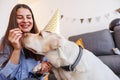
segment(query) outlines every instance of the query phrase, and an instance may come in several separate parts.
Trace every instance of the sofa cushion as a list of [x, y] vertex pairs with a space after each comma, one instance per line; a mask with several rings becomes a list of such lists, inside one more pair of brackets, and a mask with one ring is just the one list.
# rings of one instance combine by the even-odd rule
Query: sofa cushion
[[105, 30], [102, 30], [94, 32], [87, 33], [73, 36], [69, 37], [69, 40], [76, 42], [76, 40], [77, 40], [81, 38], [82, 38], [84, 45], [84, 47], [92, 52], [97, 56], [103, 55], [114, 54], [112, 50], [112, 48], [114, 48], [115, 47], [113, 39], [111, 34], [109, 30], [107, 29], [103, 29]]
[[109, 66], [109, 67], [115, 74], [119, 75], [120, 73], [120, 55], [109, 55], [105, 56], [99, 56], [99, 57], [103, 62], [104, 63], [108, 66]]
[[114, 28], [114, 38], [117, 49], [118, 47], [120, 51], [120, 26], [118, 26]]

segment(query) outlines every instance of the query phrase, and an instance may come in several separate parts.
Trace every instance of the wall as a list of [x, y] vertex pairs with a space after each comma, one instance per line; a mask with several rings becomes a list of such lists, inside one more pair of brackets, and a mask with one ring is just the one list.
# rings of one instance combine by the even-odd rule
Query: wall
[[0, 11], [1, 9], [0, 14], [0, 39], [4, 34], [8, 24], [9, 17], [11, 10], [13, 7], [18, 1], [16, 0], [0, 0]]
[[[110, 21], [114, 19], [120, 17], [120, 14], [114, 11], [119, 8], [120, 8], [120, 0], [36, 0], [36, 3], [34, 0], [34, 3], [29, 3], [25, 2], [25, 3], [30, 5], [32, 8], [36, 18], [36, 20], [40, 30], [44, 28], [44, 27], [48, 22], [55, 11], [57, 9], [59, 9], [61, 15], [63, 15], [63, 19], [61, 19], [60, 24], [60, 26], [61, 34], [65, 36], [66, 38], [72, 35], [81, 34], [83, 33], [95, 31], [103, 29], [110, 27], [109, 26]], [[88, 18], [92, 19], [90, 23], [88, 20]], [[81, 19], [84, 19], [83, 23], [80, 22]], [[24, 0], [21, 0], [22, 3], [24, 3]]]
[[[63, 17], [60, 22], [60, 26], [61, 34], [65, 36], [66, 38], [72, 35], [81, 34], [83, 33], [95, 31], [103, 29], [110, 27], [109, 26], [110, 21], [116, 18], [120, 17], [120, 14], [115, 11], [116, 9], [120, 8], [120, 0], [19, 0], [18, 3], [24, 3], [29, 5], [32, 9], [34, 13], [35, 17], [35, 19], [40, 30], [42, 30], [48, 22], [54, 13], [56, 9], [58, 9], [60, 10], [60, 14], [64, 16]], [[3, 21], [5, 22], [1, 22], [2, 30], [3, 32], [1, 33], [5, 33], [4, 32], [3, 26], [5, 28], [7, 21]], [[2, 9], [3, 8], [7, 11], [5, 12], [3, 12], [2, 15], [4, 14], [9, 10], [2, 5]], [[88, 19], [92, 20], [89, 23]], [[4, 3], [1, 4], [7, 4], [5, 5], [8, 6], [8, 4]], [[9, 3], [9, 6], [14, 5], [13, 4], [13, 3], [10, 5]], [[81, 24], [81, 20], [83, 19], [83, 21]], [[8, 18], [4, 19], [7, 20], [7, 19]], [[5, 23], [4, 25], [2, 24]], [[1, 31], [1, 26], [0, 29]]]

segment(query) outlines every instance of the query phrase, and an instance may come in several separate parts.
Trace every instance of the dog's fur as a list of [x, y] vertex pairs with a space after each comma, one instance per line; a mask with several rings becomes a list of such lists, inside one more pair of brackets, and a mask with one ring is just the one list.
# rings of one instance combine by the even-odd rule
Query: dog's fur
[[[60, 68], [60, 66], [64, 66], [66, 65], [73, 64], [77, 57], [79, 52], [79, 47], [74, 43], [70, 41], [69, 41], [60, 35], [53, 33], [42, 31], [41, 33], [37, 34], [32, 34], [28, 33], [24, 34], [22, 41], [25, 47], [37, 53], [37, 54], [44, 55], [48, 58], [48, 60], [53, 66], [53, 71], [57, 79], [58, 80], [120, 80], [112, 71], [111, 69], [107, 67], [104, 63], [89, 51], [85, 49], [83, 49], [83, 53], [81, 59], [78, 64], [75, 68], [74, 71], [65, 71], [64, 69]], [[36, 67], [35, 67], [34, 71], [36, 71], [40, 65]]]

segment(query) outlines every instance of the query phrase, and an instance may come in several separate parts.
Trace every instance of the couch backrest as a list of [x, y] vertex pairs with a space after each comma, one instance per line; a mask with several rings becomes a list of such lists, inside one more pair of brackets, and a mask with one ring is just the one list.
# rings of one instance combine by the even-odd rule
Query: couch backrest
[[120, 51], [120, 26], [118, 26], [114, 28], [114, 34], [113, 34], [116, 46]]
[[89, 50], [95, 54], [97, 56], [107, 55], [111, 55], [114, 54], [112, 50], [112, 48], [116, 47], [115, 46], [114, 41], [110, 32], [110, 30], [106, 29], [102, 30], [94, 32], [93, 32], [82, 34], [71, 36], [68, 38], [70, 41], [74, 41], [74, 42], [81, 38], [83, 42], [85, 48]]

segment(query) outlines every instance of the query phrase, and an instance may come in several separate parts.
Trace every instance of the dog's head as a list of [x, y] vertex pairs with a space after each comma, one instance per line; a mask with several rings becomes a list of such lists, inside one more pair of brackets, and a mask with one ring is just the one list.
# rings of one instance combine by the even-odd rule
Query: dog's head
[[45, 31], [41, 31], [41, 32], [36, 34], [30, 33], [24, 33], [23, 35], [22, 42], [24, 47], [34, 52], [34, 53], [38, 53], [42, 55], [45, 55], [42, 53], [46, 53], [50, 51], [51, 51], [60, 47], [60, 38], [61, 40], [60, 36], [57, 35], [57, 34]]

